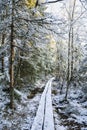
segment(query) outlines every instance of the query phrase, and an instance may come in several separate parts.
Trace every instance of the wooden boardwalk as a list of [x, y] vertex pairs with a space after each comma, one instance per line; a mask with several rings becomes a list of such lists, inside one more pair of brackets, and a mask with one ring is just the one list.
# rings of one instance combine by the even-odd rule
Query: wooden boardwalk
[[54, 130], [54, 126], [53, 113], [52, 107], [51, 92], [51, 86], [52, 82], [54, 79], [55, 78], [51, 78], [47, 83], [45, 88], [42, 94], [38, 109], [36, 115], [36, 116], [33, 123], [31, 130]]

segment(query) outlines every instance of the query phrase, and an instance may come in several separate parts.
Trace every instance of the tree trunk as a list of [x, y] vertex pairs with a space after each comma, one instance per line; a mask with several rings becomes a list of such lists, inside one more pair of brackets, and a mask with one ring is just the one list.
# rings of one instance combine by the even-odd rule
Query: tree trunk
[[[4, 72], [4, 53], [2, 53], [2, 69], [1, 70], [3, 74]], [[5, 35], [6, 34], [2, 34], [2, 47], [4, 45]]]
[[[2, 53], [2, 57], [1, 61], [2, 67], [1, 65], [2, 69], [1, 67], [1, 72], [4, 73], [4, 53]], [[1, 44], [3, 47], [4, 43], [5, 37], [5, 32], [2, 33], [2, 39]], [[1, 16], [1, 21], [4, 21], [4, 16], [5, 18], [4, 12], [3, 10]]]
[[72, 30], [72, 37], [71, 41], [72, 39], [71, 44], [71, 79], [73, 79], [73, 58], [74, 60], [73, 53], [74, 48], [73, 43], [73, 26], [71, 32]]
[[[69, 90], [70, 80], [73, 76], [73, 48], [74, 50], [73, 43], [73, 34], [74, 36], [73, 27], [73, 23], [75, 10], [76, 0], [73, 1], [73, 6], [71, 14], [70, 24], [69, 35], [68, 40], [69, 38], [68, 43], [68, 65], [67, 78], [67, 85], [65, 97], [65, 100], [67, 100], [68, 90]], [[71, 34], [72, 34], [72, 35], [71, 36]]]
[[13, 6], [14, 4], [14, 0], [12, 0], [12, 17], [11, 30], [11, 39], [10, 46], [11, 50], [9, 51], [11, 51], [10, 58], [10, 106], [13, 110], [14, 106], [14, 40], [13, 42], [14, 38], [14, 20], [13, 22], [14, 10]]
[[68, 66], [67, 70], [68, 68], [67, 73], [67, 83], [65, 96], [65, 100], [67, 100], [67, 98], [69, 87], [70, 74], [70, 52], [71, 40], [71, 26], [69, 30], [68, 41]]
[[73, 63], [74, 58], [73, 55], [74, 47], [73, 43], [74, 37], [74, 29], [73, 25], [74, 17], [75, 12], [76, 0], [74, 0], [73, 3], [73, 7], [71, 16], [71, 20], [72, 24], [71, 31], [72, 35], [71, 40], [71, 79], [73, 79], [73, 72], [74, 66], [73, 68], [74, 62]]
[[21, 78], [20, 77], [20, 70], [22, 59], [20, 59], [20, 54], [21, 56], [20, 50], [18, 50], [18, 56], [19, 54], [18, 59], [18, 64], [17, 77]]

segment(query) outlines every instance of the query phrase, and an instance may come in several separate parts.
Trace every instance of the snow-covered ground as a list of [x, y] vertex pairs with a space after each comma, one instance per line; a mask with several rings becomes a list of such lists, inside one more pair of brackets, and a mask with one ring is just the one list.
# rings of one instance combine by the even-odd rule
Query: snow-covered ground
[[54, 84], [52, 89], [53, 91], [53, 101], [54, 113], [55, 129], [56, 130], [87, 130], [87, 95], [86, 97], [84, 93], [81, 88], [82, 87], [78, 87], [76, 88], [72, 86], [69, 91], [68, 100], [68, 102], [63, 102], [63, 101], [65, 94], [64, 95], [65, 91], [65, 87], [63, 90], [62, 94], [60, 94], [60, 87], [58, 83], [52, 83]]
[[[60, 94], [60, 89], [59, 82], [54, 81], [53, 83], [52, 90], [53, 112], [54, 120], [54, 124], [55, 130], [87, 130], [87, 98], [86, 93], [83, 92], [81, 87], [76, 87], [76, 88], [72, 86], [70, 90], [69, 89], [68, 102], [63, 102], [64, 97], [65, 93], [65, 88], [64, 86], [62, 94]], [[22, 94], [20, 93], [21, 96], [24, 92], [23, 98], [22, 98], [19, 100], [16, 99], [15, 102], [15, 110], [13, 111], [10, 109], [8, 104], [9, 102], [9, 95], [7, 91], [3, 91], [4, 86], [1, 85], [0, 88], [0, 130], [31, 130], [31, 127], [35, 118], [38, 107], [42, 92], [44, 87], [43, 88], [45, 81], [42, 86], [41, 83], [42, 85], [42, 82], [38, 84], [37, 85], [31, 93], [32, 93], [33, 91], [33, 95], [29, 93], [31, 92], [30, 91], [27, 87], [25, 92], [22, 89]], [[29, 98], [24, 98], [27, 97]], [[37, 87], [38, 85], [38, 89]], [[27, 96], [24, 96], [25, 95]]]
[[[9, 104], [10, 100], [9, 101], [9, 96], [8, 92], [2, 90], [4, 86], [0, 86], [0, 130], [31, 130], [31, 127], [33, 122], [36, 115], [36, 113], [38, 106], [41, 95], [41, 93], [36, 94], [38, 93], [36, 92], [35, 91], [36, 95], [35, 93], [33, 97], [30, 97], [27, 95], [29, 91], [27, 89], [27, 93], [24, 94], [29, 98], [24, 98], [25, 96], [19, 100], [17, 101], [18, 100], [13, 101], [15, 102], [15, 109], [14, 111], [9, 108]], [[20, 95], [22, 95], [21, 93]]]

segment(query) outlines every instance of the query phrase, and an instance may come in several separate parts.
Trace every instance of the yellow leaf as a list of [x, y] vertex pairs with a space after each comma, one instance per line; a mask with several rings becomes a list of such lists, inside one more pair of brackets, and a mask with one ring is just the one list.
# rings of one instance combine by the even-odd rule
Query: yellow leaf
[[26, 4], [29, 8], [31, 8], [35, 7], [36, 3], [36, 0], [25, 0]]

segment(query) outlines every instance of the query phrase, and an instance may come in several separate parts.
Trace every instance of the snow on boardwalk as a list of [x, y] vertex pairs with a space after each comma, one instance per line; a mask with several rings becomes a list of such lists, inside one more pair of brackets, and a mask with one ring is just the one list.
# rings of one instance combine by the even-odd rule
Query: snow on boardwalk
[[42, 92], [41, 100], [40, 101], [38, 110], [34, 121], [32, 126], [31, 130], [54, 130], [54, 126], [53, 113], [52, 107], [51, 92], [51, 86], [52, 80], [55, 78], [51, 78], [47, 83], [43, 93]]

